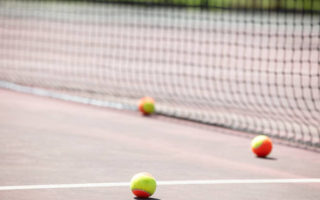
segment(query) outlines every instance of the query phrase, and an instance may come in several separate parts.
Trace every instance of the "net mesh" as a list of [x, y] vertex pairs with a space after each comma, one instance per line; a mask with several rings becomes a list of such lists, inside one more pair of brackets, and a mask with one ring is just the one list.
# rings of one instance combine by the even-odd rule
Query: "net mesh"
[[[295, 142], [320, 147], [320, 69], [319, 65], [320, 27], [320, 2], [315, 0], [278, 1], [243, 1], [237, 0], [217, 1], [151, 1], [124, 1], [98, 3], [91, 1], [0, 1], [0, 75], [1, 85], [11, 83], [100, 100], [116, 102], [125, 105], [135, 106], [138, 99], [144, 96], [151, 96], [156, 99], [158, 113], [260, 134], [265, 134]], [[163, 6], [162, 2], [169, 2], [171, 6]]]

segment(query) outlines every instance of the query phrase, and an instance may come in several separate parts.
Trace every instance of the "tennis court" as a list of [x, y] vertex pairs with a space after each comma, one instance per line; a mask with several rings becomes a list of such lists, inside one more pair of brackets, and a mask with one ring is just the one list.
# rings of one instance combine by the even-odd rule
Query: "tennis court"
[[[298, 2], [293, 10], [291, 3], [276, 9], [267, 4], [259, 8], [250, 5], [222, 5], [213, 0], [205, 7], [186, 4], [182, 6], [175, 1], [140, 3], [136, 1], [104, 1], [99, 3], [92, 1], [0, 1], [0, 157], [0, 199], [135, 199], [129, 187], [131, 177], [136, 173], [144, 171], [151, 173], [159, 183], [152, 199], [318, 199], [320, 194], [320, 162], [319, 158], [320, 136], [320, 69], [319, 65], [320, 23], [319, 3], [312, 0], [302, 8]], [[269, 135], [274, 144], [272, 152], [267, 158], [258, 158], [251, 152], [250, 145], [252, 138], [259, 134]], [[137, 101], [144, 96], [152, 96], [156, 101], [156, 114], [145, 118], [137, 111]]]
[[[270, 199], [317, 199], [319, 195], [319, 153], [295, 148], [275, 143], [274, 150], [268, 159], [258, 159], [250, 151], [250, 137], [239, 136], [226, 130], [217, 128], [201, 128], [166, 120], [156, 117], [141, 117], [138, 113], [93, 107], [1, 90], [1, 159], [1, 178], [0, 195], [2, 199], [134, 199], [128, 186], [132, 175], [143, 170], [151, 173], [160, 181], [173, 182], [172, 185], [159, 185], [153, 198], [160, 199]], [[290, 183], [289, 180], [303, 180], [317, 177], [315, 184], [310, 179], [303, 183]], [[275, 181], [280, 180], [289, 182], [279, 183], [263, 183], [265, 179]], [[112, 183], [116, 186], [95, 185], [95, 183]], [[26, 186], [21, 188], [2, 188], [5, 186]], [[48, 185], [54, 188], [40, 189], [42, 185]], [[246, 180], [256, 180], [258, 183], [245, 183]], [[188, 181], [201, 181], [188, 185], [184, 185]], [[232, 181], [223, 184], [217, 181]], [[218, 182], [208, 183], [204, 182], [209, 180]], [[123, 186], [116, 185], [120, 183], [128, 183]], [[32, 184], [35, 188], [27, 189]], [[181, 181], [176, 183], [172, 181]]]

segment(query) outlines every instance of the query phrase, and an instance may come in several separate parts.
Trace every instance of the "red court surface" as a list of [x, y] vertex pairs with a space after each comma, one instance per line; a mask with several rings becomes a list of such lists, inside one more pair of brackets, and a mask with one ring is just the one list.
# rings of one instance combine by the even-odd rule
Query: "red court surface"
[[[311, 199], [319, 199], [320, 193], [320, 161], [319, 153], [287, 146], [276, 143], [269, 159], [260, 159], [255, 157], [250, 150], [251, 137], [241, 137], [218, 128], [200, 128], [191, 124], [177, 123], [173, 120], [164, 120], [160, 117], [142, 117], [139, 113], [102, 108], [67, 102], [4, 90], [0, 90], [0, 200], [13, 200], [20, 199], [29, 200], [58, 199], [97, 200], [116, 199], [127, 200], [134, 199], [127, 184], [135, 173], [146, 171], [152, 174], [159, 183], [156, 193], [151, 197], [155, 199], [168, 200], [181, 200], [238, 199], [253, 200], [288, 199], [292, 200]], [[54, 185], [49, 189], [33, 188], [29, 190], [25, 185]], [[112, 186], [100, 187], [95, 187], [93, 183], [104, 183]], [[81, 187], [71, 188], [71, 185], [61, 184], [82, 184]], [[291, 183], [292, 180], [306, 180], [304, 183]], [[22, 186], [19, 190], [14, 187], [9, 188], [4, 186]], [[197, 182], [186, 183], [194, 180], [202, 180]], [[310, 182], [311, 177], [318, 182]], [[262, 183], [267, 180], [272, 182]], [[275, 183], [278, 179], [281, 183]]]

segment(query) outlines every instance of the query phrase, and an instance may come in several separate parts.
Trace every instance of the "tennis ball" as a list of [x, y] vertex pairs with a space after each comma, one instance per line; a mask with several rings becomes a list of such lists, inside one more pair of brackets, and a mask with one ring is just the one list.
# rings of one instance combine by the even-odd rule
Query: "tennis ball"
[[138, 104], [139, 109], [141, 113], [145, 115], [149, 115], [155, 112], [155, 110], [154, 99], [150, 97], [144, 97], [142, 98], [141, 98]]
[[269, 137], [268, 137], [264, 135], [259, 135], [254, 138], [251, 143], [251, 148], [254, 153], [259, 157], [265, 157], [271, 152], [272, 148], [272, 142]]
[[152, 175], [148, 173], [144, 172], [140, 173], [139, 173], [133, 176], [131, 180], [130, 188], [132, 192], [136, 197], [143, 198], [147, 198], [153, 194], [155, 192], [156, 188], [156, 181]]

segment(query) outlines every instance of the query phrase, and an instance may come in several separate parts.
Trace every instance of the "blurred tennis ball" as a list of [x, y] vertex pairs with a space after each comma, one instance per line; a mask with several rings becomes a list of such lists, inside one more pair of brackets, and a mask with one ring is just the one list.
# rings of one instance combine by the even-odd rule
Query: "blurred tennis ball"
[[144, 172], [140, 173], [139, 173], [133, 176], [131, 180], [130, 188], [132, 192], [136, 197], [143, 198], [147, 198], [152, 195], [153, 195], [156, 189], [156, 181], [152, 175], [148, 173]]
[[145, 115], [149, 115], [155, 112], [155, 103], [153, 98], [149, 97], [144, 97], [142, 98], [141, 98], [138, 104], [139, 109], [141, 113]]
[[259, 135], [254, 138], [251, 143], [251, 148], [254, 153], [259, 157], [265, 157], [271, 152], [272, 148], [272, 142], [269, 137], [268, 137], [264, 135]]

